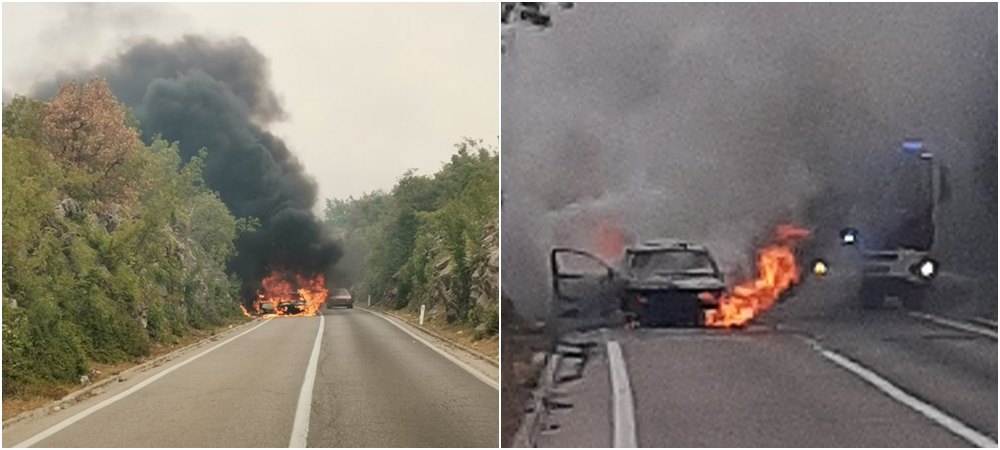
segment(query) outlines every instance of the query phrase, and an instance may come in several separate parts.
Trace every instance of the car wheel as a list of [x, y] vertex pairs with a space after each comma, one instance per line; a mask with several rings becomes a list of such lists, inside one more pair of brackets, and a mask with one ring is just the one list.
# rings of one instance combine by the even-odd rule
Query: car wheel
[[353, 309], [353, 305], [348, 305], [347, 308], [349, 309]]

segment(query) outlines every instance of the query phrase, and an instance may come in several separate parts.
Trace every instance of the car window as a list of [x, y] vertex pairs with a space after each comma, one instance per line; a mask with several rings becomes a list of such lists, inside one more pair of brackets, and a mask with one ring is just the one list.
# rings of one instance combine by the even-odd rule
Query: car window
[[338, 289], [335, 291], [335, 295], [340, 296], [345, 296], [350, 295], [349, 291], [348, 291], [345, 289]]
[[674, 251], [642, 252], [634, 254], [629, 262], [634, 274], [641, 276], [647, 276], [655, 274], [677, 274], [681, 273], [714, 274], [716, 270], [711, 258], [706, 252], [699, 252], [678, 250]]

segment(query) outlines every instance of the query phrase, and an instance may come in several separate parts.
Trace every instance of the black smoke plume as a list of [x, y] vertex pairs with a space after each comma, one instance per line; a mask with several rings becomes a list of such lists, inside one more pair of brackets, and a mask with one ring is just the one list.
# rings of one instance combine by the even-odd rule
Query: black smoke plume
[[[535, 317], [545, 314], [549, 290], [547, 251], [554, 246], [575, 246], [594, 251], [602, 225], [615, 224], [630, 238], [676, 237], [701, 242], [713, 250], [722, 265], [748, 267], [755, 239], [768, 233], [776, 222], [787, 221], [815, 230], [840, 224], [847, 215], [860, 186], [872, 186], [887, 175], [880, 162], [897, 149], [904, 138], [919, 137], [951, 173], [952, 200], [939, 209], [936, 253], [946, 269], [995, 287], [997, 107], [997, 4], [587, 4], [552, 14], [552, 26], [543, 31], [515, 28], [502, 59], [503, 225], [503, 287], [521, 312]], [[984, 290], [981, 298], [994, 298], [995, 290]]]
[[282, 270], [304, 275], [328, 273], [340, 255], [340, 250], [311, 211], [317, 199], [317, 185], [304, 171], [302, 165], [281, 139], [266, 131], [267, 124], [286, 116], [270, 86], [268, 60], [245, 39], [239, 38], [215, 42], [199, 36], [187, 36], [176, 42], [162, 43], [151, 39], [140, 42], [85, 73], [62, 74], [58, 79], [40, 86], [35, 90], [42, 96], [51, 95], [60, 81], [98, 76], [104, 77], [120, 100], [133, 108], [141, 123], [144, 140], [158, 134], [171, 141], [179, 141], [183, 158], [188, 160], [204, 147], [208, 152], [203, 175], [208, 185], [218, 193], [236, 217], [254, 217], [260, 219], [260, 229], [242, 237], [237, 244], [238, 254], [230, 265], [246, 283], [244, 295], [252, 292], [258, 282], [272, 270]]

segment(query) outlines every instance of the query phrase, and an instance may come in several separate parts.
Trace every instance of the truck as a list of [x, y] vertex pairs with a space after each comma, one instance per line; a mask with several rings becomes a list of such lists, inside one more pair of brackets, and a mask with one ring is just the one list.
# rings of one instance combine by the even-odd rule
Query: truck
[[[837, 245], [825, 246], [829, 249], [812, 261], [812, 273], [818, 278], [823, 278], [834, 272], [845, 274], [859, 284], [858, 295], [863, 309], [877, 309], [883, 307], [887, 298], [894, 297], [899, 299], [905, 308], [913, 310], [921, 309], [940, 269], [938, 261], [933, 257], [937, 230], [937, 217], [938, 205], [947, 198], [946, 172], [920, 139], [905, 139], [899, 149], [874, 158], [868, 162], [877, 169], [878, 176], [868, 182], [855, 186], [846, 200], [850, 206], [839, 218], [838, 228], [835, 237], [826, 232], [826, 239], [836, 239]], [[821, 230], [817, 235], [825, 236]]]

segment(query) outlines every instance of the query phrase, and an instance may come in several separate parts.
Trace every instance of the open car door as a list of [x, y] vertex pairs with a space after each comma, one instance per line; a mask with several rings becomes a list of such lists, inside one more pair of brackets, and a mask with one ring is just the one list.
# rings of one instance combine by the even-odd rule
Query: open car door
[[550, 258], [553, 298], [551, 315], [559, 331], [584, 330], [618, 325], [623, 319], [620, 307], [620, 299], [623, 294], [621, 281], [617, 278], [614, 270], [599, 258], [591, 254], [580, 250], [567, 248], [554, 248], [551, 253]]

